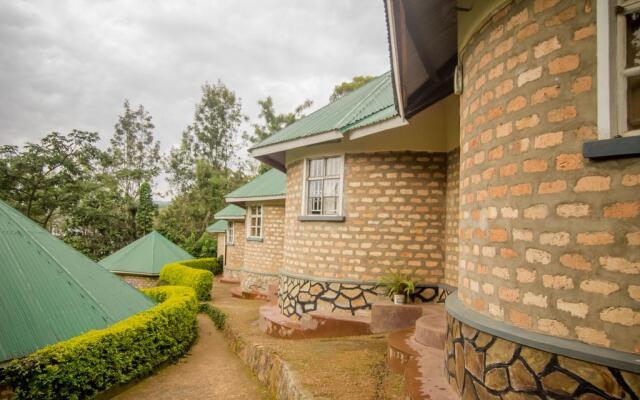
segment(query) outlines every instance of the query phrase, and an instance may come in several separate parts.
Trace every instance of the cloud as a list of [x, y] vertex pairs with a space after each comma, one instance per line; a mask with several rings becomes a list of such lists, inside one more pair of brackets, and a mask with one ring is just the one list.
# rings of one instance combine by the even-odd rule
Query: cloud
[[200, 84], [220, 79], [242, 98], [244, 112], [252, 118], [257, 117], [257, 101], [271, 94], [279, 111], [288, 111], [307, 98], [314, 101], [314, 109], [325, 104], [335, 84], [359, 74], [381, 74], [390, 68], [382, 1], [358, 0], [342, 1], [256, 0], [204, 0], [168, 1], [149, 0], [55, 1], [0, 1], [0, 144], [18, 144], [36, 140], [52, 130], [66, 132], [74, 128], [98, 131], [106, 144], [126, 97], [134, 104], [143, 104], [152, 115], [156, 126], [156, 135], [165, 151], [179, 142], [181, 132], [193, 118], [193, 107], [200, 97]]

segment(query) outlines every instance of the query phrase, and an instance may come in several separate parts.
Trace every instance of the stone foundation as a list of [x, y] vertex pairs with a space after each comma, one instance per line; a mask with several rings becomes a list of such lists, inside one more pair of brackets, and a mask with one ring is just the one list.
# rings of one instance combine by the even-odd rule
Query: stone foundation
[[242, 270], [241, 275], [241, 286], [244, 291], [258, 293], [276, 293], [280, 282], [279, 276], [275, 274], [270, 274], [254, 272], [246, 270]]
[[475, 329], [447, 315], [447, 332], [445, 344], [445, 366], [449, 382], [463, 399], [637, 399], [640, 394], [640, 375], [571, 358], [539, 350], [497, 337]]
[[138, 289], [142, 289], [149, 288], [157, 286], [158, 280], [158, 276], [150, 276], [128, 275], [119, 274], [117, 275], [125, 281], [125, 282]]
[[225, 266], [223, 270], [223, 275], [225, 279], [234, 280], [241, 280], [242, 276], [241, 275], [241, 269], [230, 268]]

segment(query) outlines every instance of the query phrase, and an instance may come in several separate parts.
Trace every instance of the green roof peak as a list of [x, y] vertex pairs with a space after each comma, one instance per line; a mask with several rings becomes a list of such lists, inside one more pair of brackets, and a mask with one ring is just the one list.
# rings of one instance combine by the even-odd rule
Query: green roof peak
[[241, 201], [250, 201], [253, 199], [275, 199], [284, 198], [286, 194], [286, 174], [276, 169], [271, 169], [255, 178], [251, 181], [230, 193], [225, 196], [228, 202]]
[[219, 220], [214, 223], [208, 227], [207, 227], [206, 231], [210, 233], [225, 233], [228, 227], [228, 221], [224, 220]]
[[244, 219], [247, 211], [243, 208], [234, 204], [230, 204], [215, 214], [214, 218], [218, 220], [221, 219]]

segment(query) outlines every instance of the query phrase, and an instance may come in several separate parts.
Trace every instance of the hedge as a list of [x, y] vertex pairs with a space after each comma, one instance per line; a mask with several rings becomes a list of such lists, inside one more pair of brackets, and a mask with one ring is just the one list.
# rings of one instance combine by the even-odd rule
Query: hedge
[[[205, 301], [210, 299], [210, 295], [213, 279], [213, 274], [209, 271], [201, 269], [193, 268], [186, 266], [187, 261], [181, 261], [167, 264], [160, 270], [160, 280], [171, 285], [192, 287], [195, 291], [199, 300]], [[189, 260], [192, 262], [198, 260]]]
[[223, 330], [225, 326], [227, 315], [226, 313], [208, 303], [200, 303], [200, 312], [207, 314], [213, 322], [218, 330]]
[[94, 397], [98, 393], [151, 373], [154, 368], [163, 363], [177, 359], [187, 351], [197, 336], [196, 316], [198, 311], [198, 303], [194, 292], [191, 288], [166, 286], [142, 290], [145, 294], [161, 303], [104, 329], [91, 331], [73, 338], [41, 349], [21, 359], [16, 359], [0, 370], [0, 384], [5, 383], [15, 391], [17, 399], [81, 399]]
[[192, 268], [201, 269], [207, 270], [211, 272], [215, 275], [219, 275], [222, 271], [222, 264], [219, 259], [213, 258], [201, 258], [197, 259], [189, 260], [179, 262], [182, 263], [181, 264]]

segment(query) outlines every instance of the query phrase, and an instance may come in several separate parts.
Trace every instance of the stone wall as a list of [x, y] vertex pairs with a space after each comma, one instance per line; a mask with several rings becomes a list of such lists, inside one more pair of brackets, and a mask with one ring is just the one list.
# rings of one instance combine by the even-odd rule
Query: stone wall
[[116, 274], [127, 283], [132, 286], [139, 289], [149, 288], [157, 286], [158, 281], [159, 277], [132, 275]]
[[522, 328], [629, 352], [640, 352], [640, 196], [640, 161], [636, 158], [594, 162], [582, 157], [581, 149], [583, 142], [596, 139], [596, 75], [595, 1], [524, 0], [509, 3], [473, 36], [461, 55], [464, 77], [464, 92], [461, 98], [460, 271], [458, 296], [468, 308]]
[[522, 345], [479, 331], [448, 316], [447, 333], [445, 344], [445, 362], [446, 374], [451, 385], [463, 399], [632, 399], [640, 395], [640, 375], [594, 364], [559, 355], [553, 354]]
[[386, 153], [346, 154], [344, 177], [344, 207], [346, 220], [342, 222], [300, 221], [302, 177], [303, 161], [295, 161], [287, 166], [287, 193], [285, 223], [284, 270], [296, 274], [309, 275], [320, 278], [332, 278], [365, 281], [375, 281], [390, 269], [396, 269], [415, 278], [418, 282], [438, 282], [444, 275], [444, 246], [446, 163], [446, 153], [406, 152]]
[[[233, 220], [235, 234], [234, 235], [234, 244], [227, 244], [226, 250], [227, 258], [225, 262], [225, 269], [228, 267], [230, 271], [234, 270], [238, 271], [243, 268], [244, 258], [244, 250], [246, 241], [245, 230], [245, 224], [244, 220]], [[233, 221], [229, 221], [230, 224]]]
[[459, 242], [459, 198], [460, 194], [459, 190], [460, 154], [460, 149], [456, 148], [447, 154], [446, 192], [445, 237], [445, 266], [443, 283], [455, 287], [458, 285], [458, 264]]

